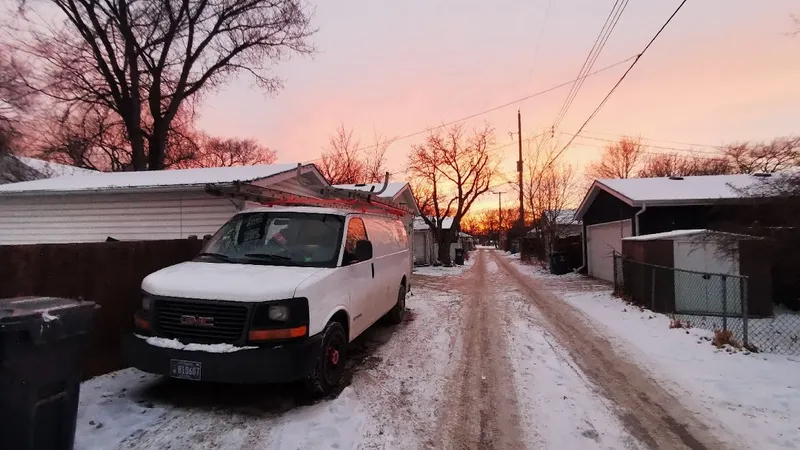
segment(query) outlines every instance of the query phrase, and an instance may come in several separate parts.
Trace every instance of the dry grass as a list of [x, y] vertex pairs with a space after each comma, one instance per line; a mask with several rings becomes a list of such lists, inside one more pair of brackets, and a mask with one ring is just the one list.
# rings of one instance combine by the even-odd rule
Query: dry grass
[[714, 331], [714, 337], [711, 343], [718, 348], [722, 348], [726, 346], [730, 346], [738, 349], [742, 349], [742, 344], [734, 337], [733, 333], [729, 330], [722, 330], [718, 329]]
[[669, 328], [672, 329], [680, 328], [683, 329], [687, 329], [691, 328], [691, 324], [687, 321], [681, 321], [683, 320], [672, 318], [674, 319], [671, 319]]

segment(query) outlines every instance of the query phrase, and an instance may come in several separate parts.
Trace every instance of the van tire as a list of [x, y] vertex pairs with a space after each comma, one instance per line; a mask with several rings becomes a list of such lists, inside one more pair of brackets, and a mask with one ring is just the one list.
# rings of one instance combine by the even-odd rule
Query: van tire
[[400, 324], [403, 320], [405, 314], [406, 306], [405, 302], [406, 296], [406, 288], [404, 284], [401, 284], [399, 289], [397, 302], [393, 308], [387, 313], [386, 318], [387, 322], [391, 324]]
[[340, 384], [344, 370], [346, 360], [347, 338], [344, 328], [339, 322], [329, 322], [322, 333], [321, 345], [322, 347], [311, 371], [305, 379], [305, 387], [311, 394], [318, 395], [329, 394]]

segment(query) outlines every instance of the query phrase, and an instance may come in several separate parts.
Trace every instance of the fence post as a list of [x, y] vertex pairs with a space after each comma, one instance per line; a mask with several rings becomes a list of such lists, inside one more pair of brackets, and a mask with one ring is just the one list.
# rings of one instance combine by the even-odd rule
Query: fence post
[[651, 298], [650, 307], [651, 311], [655, 311], [655, 296], [656, 288], [655, 290], [656, 282], [656, 267], [654, 266], [652, 267], [651, 286]]
[[726, 331], [727, 329], [727, 283], [726, 276], [722, 274], [721, 278], [722, 282], [722, 304], [723, 326], [723, 330]]
[[742, 305], [741, 310], [742, 310], [743, 330], [743, 344], [746, 348], [749, 344], [748, 339], [748, 279], [748, 277], [741, 278], [742, 293], [741, 297], [742, 301]]

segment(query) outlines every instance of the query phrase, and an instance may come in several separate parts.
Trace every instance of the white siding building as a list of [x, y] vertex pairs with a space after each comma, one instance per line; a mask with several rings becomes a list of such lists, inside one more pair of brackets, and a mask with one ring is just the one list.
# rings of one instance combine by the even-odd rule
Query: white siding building
[[319, 189], [329, 186], [314, 165], [277, 164], [269, 165], [143, 172], [95, 173], [0, 185], [0, 244], [99, 242], [107, 239], [132, 240], [182, 239], [194, 235], [199, 237], [213, 233], [236, 212], [246, 206], [242, 201], [209, 195], [206, 191], [207, 186], [222, 187], [231, 186], [239, 182], [276, 189], [291, 194], [314, 196]]

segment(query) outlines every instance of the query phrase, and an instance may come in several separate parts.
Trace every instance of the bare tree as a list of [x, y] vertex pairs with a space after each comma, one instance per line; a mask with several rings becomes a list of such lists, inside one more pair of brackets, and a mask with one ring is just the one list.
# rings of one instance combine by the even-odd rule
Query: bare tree
[[634, 176], [644, 156], [644, 146], [640, 138], [635, 138], [625, 137], [616, 142], [606, 146], [600, 160], [592, 164], [587, 168], [586, 172], [589, 177], [596, 179], [611, 179], [630, 178]]
[[[133, 169], [132, 147], [127, 137], [125, 125], [116, 113], [105, 106], [88, 104], [74, 105], [67, 113], [41, 114], [34, 120], [38, 123], [46, 125], [33, 141], [41, 157], [60, 163], [88, 169], [117, 172]], [[165, 152], [164, 168], [189, 167], [188, 163], [197, 159], [199, 150], [198, 142], [202, 137], [200, 133], [194, 129], [194, 121], [191, 112], [185, 113], [181, 111], [171, 122], [165, 145]]]
[[226, 167], [265, 164], [273, 164], [277, 158], [276, 152], [260, 144], [254, 139], [223, 138], [207, 137], [202, 140], [194, 154], [184, 161], [175, 164], [172, 168]]
[[543, 239], [548, 253], [555, 250], [561, 234], [562, 227], [569, 224], [565, 212], [570, 204], [576, 200], [576, 173], [573, 166], [565, 164], [559, 164], [547, 168], [542, 175], [535, 204], [539, 214], [536, 223]]
[[[300, 0], [193, 0], [175, 1], [153, 0], [50, 0], [42, 3], [55, 6], [65, 19], [59, 24], [43, 24], [28, 19], [24, 35], [31, 38], [17, 43], [20, 48], [36, 58], [41, 71], [40, 76], [30, 78], [29, 83], [68, 107], [77, 104], [103, 105], [120, 117], [131, 151], [131, 164], [134, 170], [158, 170], [166, 166], [170, 126], [183, 105], [197, 99], [202, 92], [219, 86], [231, 77], [241, 73], [250, 75], [270, 93], [282, 87], [280, 80], [269, 75], [269, 69], [275, 62], [295, 54], [307, 54], [312, 51], [307, 41], [313, 31], [309, 27], [309, 15], [302, 9]], [[21, 1], [22, 9], [32, 8], [33, 3]]]
[[347, 129], [342, 123], [334, 134], [329, 137], [329, 142], [323, 152], [318, 166], [323, 176], [332, 184], [344, 184], [375, 183], [383, 181], [386, 172], [385, 165], [385, 155], [391, 140], [385, 139], [378, 133], [374, 133], [374, 144], [366, 148], [362, 148], [359, 140], [353, 136], [353, 128]]
[[[494, 132], [488, 125], [469, 134], [460, 123], [430, 132], [424, 144], [412, 146], [409, 162], [409, 172], [414, 183], [413, 193], [422, 212], [425, 221], [432, 231], [439, 246], [438, 260], [446, 264], [450, 263], [450, 248], [457, 236], [461, 220], [470, 210], [477, 198], [489, 191], [490, 185], [497, 172], [497, 165], [489, 148], [494, 140]], [[446, 218], [452, 218], [452, 225], [448, 230], [443, 227]]]
[[800, 137], [780, 137], [768, 142], [758, 143], [737, 143], [726, 146], [722, 149], [725, 154], [731, 161], [738, 173], [750, 173], [759, 172], [772, 173], [782, 171], [800, 165]]
[[707, 157], [680, 155], [675, 153], [660, 154], [650, 155], [645, 158], [642, 167], [638, 173], [638, 177], [645, 178], [679, 176], [716, 175], [722, 175], [735, 173], [736, 169], [729, 159], [725, 156], [713, 157]]

